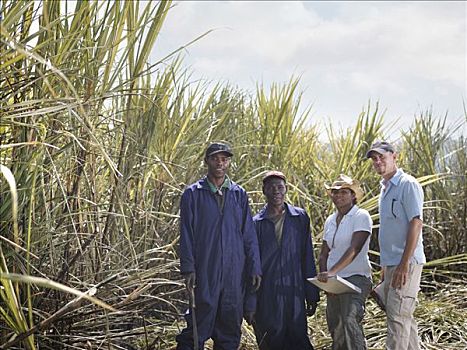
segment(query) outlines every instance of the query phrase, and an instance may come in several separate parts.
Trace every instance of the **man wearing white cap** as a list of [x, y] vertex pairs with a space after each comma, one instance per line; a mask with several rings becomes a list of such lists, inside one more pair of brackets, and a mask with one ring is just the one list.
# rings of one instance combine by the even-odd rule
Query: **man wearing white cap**
[[366, 156], [372, 160], [375, 171], [382, 177], [379, 204], [380, 225], [379, 232], [380, 260], [382, 268], [382, 282], [381, 286], [383, 302], [386, 306], [387, 320], [387, 329], [386, 350], [416, 350], [420, 349], [417, 325], [413, 315], [417, 301], [417, 296], [420, 286], [422, 267], [426, 260], [423, 248], [422, 234], [423, 218], [423, 192], [421, 186], [416, 179], [397, 167], [396, 162], [397, 155], [393, 146], [386, 141], [377, 141], [371, 147]]

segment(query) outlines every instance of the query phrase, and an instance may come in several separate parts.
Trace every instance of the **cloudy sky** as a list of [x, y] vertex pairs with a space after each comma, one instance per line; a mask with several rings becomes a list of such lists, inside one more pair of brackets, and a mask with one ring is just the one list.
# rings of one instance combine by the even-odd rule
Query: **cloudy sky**
[[406, 129], [415, 116], [431, 108], [436, 116], [444, 116], [447, 112], [449, 123], [462, 120], [467, 78], [466, 70], [467, 12], [466, 2], [394, 2], [242, 1], [178, 1], [169, 13], [152, 57], [157, 59], [185, 44], [209, 30], [213, 31], [184, 51], [184, 65], [193, 72], [193, 79], [227, 82], [253, 93], [258, 82], [268, 86], [273, 82], [285, 83], [293, 76], [300, 76], [300, 89], [304, 92], [303, 103], [307, 106], [312, 105], [312, 122], [319, 123], [326, 119], [344, 128], [354, 125], [357, 116], [369, 101], [379, 101], [381, 107], [386, 110], [385, 122], [400, 119], [396, 127]]

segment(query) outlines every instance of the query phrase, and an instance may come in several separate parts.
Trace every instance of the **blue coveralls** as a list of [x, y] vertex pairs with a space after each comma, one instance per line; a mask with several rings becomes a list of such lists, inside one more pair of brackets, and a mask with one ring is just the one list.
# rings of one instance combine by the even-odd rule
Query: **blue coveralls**
[[307, 322], [305, 310], [305, 299], [310, 303], [319, 301], [319, 290], [305, 279], [316, 276], [316, 269], [310, 230], [310, 220], [304, 209], [285, 204], [285, 217], [280, 245], [277, 239], [273, 222], [266, 218], [266, 206], [253, 218], [257, 232], [263, 274], [261, 286], [257, 294], [257, 308], [255, 318], [255, 332], [260, 349], [275, 350], [309, 350], [313, 349], [307, 334]]
[[[215, 199], [216, 194], [210, 191], [206, 177], [187, 187], [182, 196], [180, 207], [180, 269], [182, 274], [196, 271], [196, 286], [195, 290], [196, 314], [200, 349], [203, 349], [204, 342], [210, 338], [214, 339], [214, 348], [221, 350], [236, 350], [240, 342], [246, 283], [254, 275], [261, 275], [261, 271], [258, 244], [245, 190], [233, 182], [224, 193], [223, 211]], [[176, 338], [179, 350], [193, 349], [193, 329], [191, 311], [187, 315], [187, 327]]]

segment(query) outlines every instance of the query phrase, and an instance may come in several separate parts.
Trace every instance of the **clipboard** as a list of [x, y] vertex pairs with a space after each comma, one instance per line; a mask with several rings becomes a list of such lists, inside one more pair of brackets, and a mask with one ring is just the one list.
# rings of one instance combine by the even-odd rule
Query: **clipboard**
[[334, 294], [350, 293], [354, 293], [358, 294], [361, 293], [361, 289], [357, 286], [349, 282], [343, 278], [336, 275], [328, 278], [327, 282], [322, 282], [317, 279], [317, 277], [307, 279], [308, 281], [321, 289], [327, 292]]

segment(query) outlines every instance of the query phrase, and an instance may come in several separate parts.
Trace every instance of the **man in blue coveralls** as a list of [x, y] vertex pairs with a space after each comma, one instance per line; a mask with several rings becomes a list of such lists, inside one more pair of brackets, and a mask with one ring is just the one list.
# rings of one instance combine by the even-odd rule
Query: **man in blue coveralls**
[[276, 171], [269, 171], [263, 179], [263, 192], [267, 200], [266, 206], [253, 218], [257, 232], [261, 258], [263, 276], [261, 286], [256, 295], [253, 293], [248, 296], [252, 299], [257, 298], [257, 306], [256, 313], [245, 313], [246, 321], [253, 324], [260, 350], [313, 350], [307, 332], [307, 315], [314, 315], [319, 297], [319, 290], [305, 279], [317, 276], [310, 230], [310, 219], [303, 209], [284, 203], [287, 190], [286, 178], [282, 172]]
[[[196, 322], [199, 340], [198, 348], [203, 349], [204, 342], [210, 338], [214, 340], [214, 349], [223, 350], [236, 350], [240, 343], [243, 312], [252, 312], [255, 305], [244, 307], [244, 296], [247, 288], [258, 289], [261, 282], [261, 269], [257, 238], [249, 207], [247, 194], [244, 189], [232, 181], [226, 174], [233, 154], [230, 145], [218, 142], [210, 144], [205, 153], [205, 162], [207, 166], [207, 175], [198, 181], [187, 187], [182, 196], [180, 206], [180, 270], [185, 280], [186, 287], [190, 295], [194, 289], [196, 308]], [[192, 309], [186, 316], [187, 326], [176, 338], [178, 350], [194, 349]]]

